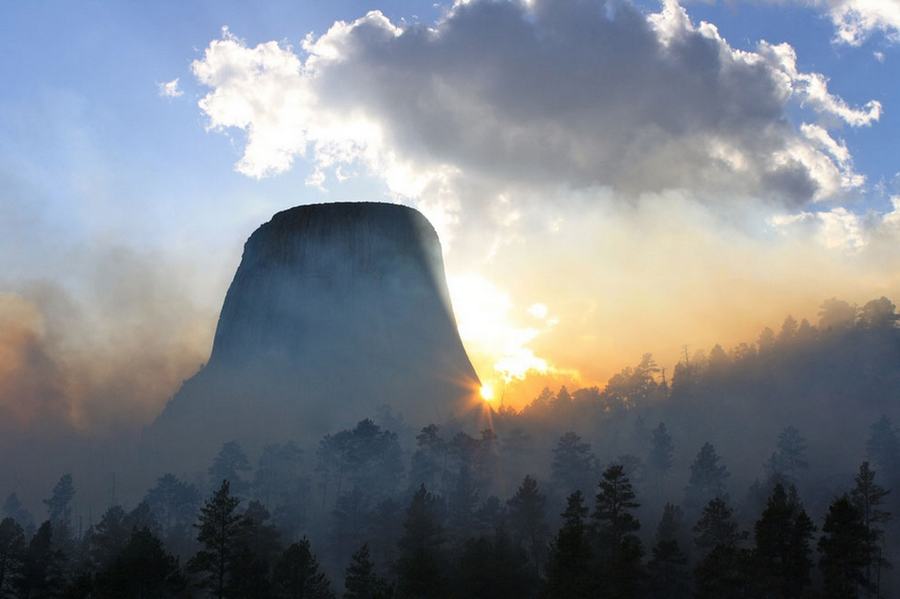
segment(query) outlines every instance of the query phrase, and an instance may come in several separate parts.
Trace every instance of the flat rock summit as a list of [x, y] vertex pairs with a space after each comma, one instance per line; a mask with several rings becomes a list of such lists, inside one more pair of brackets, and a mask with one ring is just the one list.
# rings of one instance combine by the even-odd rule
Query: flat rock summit
[[222, 308], [209, 362], [179, 390], [144, 435], [148, 447], [163, 464], [184, 455], [185, 443], [203, 462], [225, 441], [237, 440], [253, 448], [281, 440], [304, 438], [312, 444], [325, 434], [351, 426], [386, 405], [412, 425], [450, 420], [474, 409], [479, 382], [459, 337], [449, 298], [438, 235], [425, 217], [415, 209], [387, 203], [331, 203], [296, 207], [279, 213], [251, 234]]

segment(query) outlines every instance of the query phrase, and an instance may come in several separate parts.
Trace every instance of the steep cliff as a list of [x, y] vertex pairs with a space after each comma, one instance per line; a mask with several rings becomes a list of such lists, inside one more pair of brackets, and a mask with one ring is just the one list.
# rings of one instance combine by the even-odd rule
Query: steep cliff
[[378, 407], [385, 404], [400, 412], [411, 425], [444, 421], [476, 408], [477, 377], [458, 336], [447, 289], [438, 237], [428, 221], [418, 211], [398, 205], [378, 203], [334, 203], [298, 207], [279, 213], [255, 231], [245, 245], [242, 260], [226, 296], [220, 316], [209, 363], [178, 392], [145, 435], [151, 458], [170, 463], [185, 451], [185, 443], [205, 458], [223, 442], [234, 438], [252, 446], [292, 438], [314, 443], [320, 436], [374, 415]]

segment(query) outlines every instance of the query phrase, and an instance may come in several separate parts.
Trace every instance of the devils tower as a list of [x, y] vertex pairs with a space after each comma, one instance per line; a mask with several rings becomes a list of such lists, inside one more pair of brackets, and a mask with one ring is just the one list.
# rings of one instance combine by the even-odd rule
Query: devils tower
[[412, 208], [386, 203], [332, 203], [296, 207], [279, 213], [253, 233], [245, 244], [242, 259], [224, 300], [208, 364], [182, 386], [144, 437], [162, 463], [178, 460], [185, 448], [206, 458], [224, 442], [234, 439], [252, 447], [290, 438], [314, 443], [324, 434], [346, 428], [362, 418], [374, 416], [379, 406], [388, 405], [413, 425], [445, 421], [472, 409], [478, 379], [460, 340], [449, 299], [438, 235], [424, 216]]

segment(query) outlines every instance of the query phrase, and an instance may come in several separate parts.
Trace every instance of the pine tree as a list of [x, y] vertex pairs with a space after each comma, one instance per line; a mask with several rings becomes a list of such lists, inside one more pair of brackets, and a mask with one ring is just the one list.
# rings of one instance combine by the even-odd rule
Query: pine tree
[[413, 456], [410, 471], [410, 481], [416, 488], [420, 485], [424, 485], [428, 488], [439, 489], [443, 486], [448, 454], [447, 444], [440, 435], [438, 426], [431, 424], [422, 429], [416, 437], [417, 448]]
[[588, 509], [584, 504], [584, 497], [580, 491], [576, 491], [568, 497], [566, 510], [562, 513], [563, 524], [550, 546], [547, 570], [546, 597], [553, 598], [587, 599], [592, 596], [590, 565], [593, 558], [585, 520], [588, 514]]
[[441, 548], [444, 541], [443, 532], [437, 513], [437, 500], [422, 485], [414, 495], [406, 514], [403, 534], [399, 542], [400, 553], [397, 566], [398, 575], [397, 590], [398, 597], [418, 599], [443, 596], [445, 583], [442, 568], [442, 553]]
[[180, 572], [176, 558], [165, 551], [162, 542], [148, 528], [140, 528], [132, 531], [127, 542], [107, 567], [97, 575], [95, 598], [100, 599], [117, 599], [125, 597], [145, 598], [154, 597], [174, 597], [187, 585]]
[[50, 497], [44, 501], [48, 511], [48, 519], [53, 526], [53, 535], [58, 546], [65, 546], [70, 543], [72, 534], [71, 524], [72, 506], [75, 494], [75, 489], [71, 474], [65, 474], [58, 481], [54, 487]]
[[456, 479], [456, 484], [448, 500], [448, 523], [454, 537], [463, 538], [471, 534], [474, 524], [474, 512], [478, 502], [478, 489], [467, 464], [463, 464]]
[[651, 447], [647, 460], [647, 464], [657, 479], [662, 479], [671, 469], [674, 450], [672, 438], [667, 429], [664, 423], [661, 422], [652, 432]]
[[243, 475], [252, 469], [245, 453], [237, 441], [229, 441], [224, 444], [208, 470], [210, 486], [213, 490], [224, 480], [228, 481], [236, 496], [242, 496], [249, 486]]
[[30, 541], [24, 557], [21, 574], [16, 582], [16, 586], [20, 597], [28, 598], [51, 597], [57, 596], [63, 588], [65, 581], [64, 573], [65, 555], [55, 544], [53, 526], [50, 521], [44, 521]]
[[875, 473], [867, 461], [862, 463], [855, 479], [855, 486], [851, 493], [851, 500], [860, 513], [863, 526], [866, 532], [865, 545], [865, 565], [864, 576], [866, 589], [875, 593], [876, 598], [879, 594], [881, 569], [890, 565], [888, 561], [884, 558], [883, 545], [885, 526], [891, 519], [891, 514], [882, 508], [885, 497], [890, 493], [875, 482]]
[[707, 442], [702, 447], [691, 466], [691, 472], [689, 482], [685, 492], [685, 506], [688, 517], [694, 518], [709, 501], [717, 497], [727, 497], [726, 486], [726, 481], [729, 476], [728, 468], [720, 463], [721, 460], [712, 444]]
[[776, 450], [771, 457], [767, 465], [767, 469], [772, 479], [783, 484], [796, 484], [800, 475], [807, 470], [809, 466], [806, 456], [807, 443], [794, 426], [788, 426], [779, 434]]
[[26, 531], [34, 526], [34, 521], [31, 514], [21, 503], [16, 493], [11, 493], [4, 502], [1, 515], [5, 518], [12, 518]]
[[270, 577], [273, 566], [281, 551], [279, 533], [275, 527], [269, 523], [270, 515], [267, 509], [257, 501], [251, 501], [241, 516], [234, 544], [234, 557], [232, 561], [231, 574], [232, 582], [228, 589], [231, 596], [249, 599], [257, 598], [262, 599], [270, 597]]
[[747, 586], [748, 554], [739, 545], [747, 536], [740, 532], [732, 511], [725, 499], [718, 496], [707, 504], [693, 530], [695, 535], [694, 542], [700, 554], [700, 560], [694, 570], [695, 594], [700, 599], [715, 599], [737, 596], [739, 592]]
[[331, 588], [330, 582], [324, 573], [320, 570], [318, 562], [311, 550], [309, 540], [304, 537], [300, 542], [292, 544], [283, 552], [274, 569], [273, 580], [277, 599], [334, 599], [334, 594]]
[[363, 544], [361, 548], [353, 554], [351, 562], [346, 570], [344, 599], [386, 599], [391, 596], [392, 590], [386, 581], [376, 573], [375, 567], [370, 558], [368, 544]]
[[226, 597], [230, 583], [237, 536], [240, 532], [241, 515], [235, 512], [241, 500], [231, 495], [229, 480], [223, 480], [220, 487], [201, 509], [199, 521], [195, 526], [198, 530], [197, 539], [203, 547], [188, 563], [188, 570], [203, 575], [201, 585], [206, 588], [218, 599]]
[[157, 484], [146, 493], [142, 503], [147, 505], [153, 517], [161, 525], [161, 534], [167, 547], [179, 556], [185, 556], [192, 552], [193, 544], [192, 524], [196, 519], [201, 501], [201, 494], [195, 486], [182, 481], [172, 474], [166, 474], [157, 480]]
[[525, 552], [511, 541], [504, 529], [500, 526], [491, 537], [485, 536], [468, 539], [463, 545], [460, 555], [457, 574], [451, 584], [453, 596], [477, 599], [491, 599], [499, 597], [532, 597], [538, 582], [533, 575]]
[[900, 489], [900, 433], [888, 416], [882, 416], [871, 428], [871, 433], [866, 447], [869, 460], [878, 468], [888, 488]]
[[867, 560], [867, 532], [860, 512], [847, 495], [834, 500], [829, 507], [823, 528], [823, 533], [818, 542], [818, 548], [821, 554], [820, 565], [824, 580], [825, 597], [836, 599], [853, 599], [859, 596], [858, 591], [866, 585], [865, 567]]
[[681, 510], [668, 502], [664, 508], [662, 517], [657, 530], [655, 544], [652, 549], [652, 558], [648, 564], [649, 584], [649, 596], [655, 599], [669, 598], [673, 599], [684, 598], [690, 595], [689, 579], [686, 568], [687, 558], [680, 546], [679, 542], [681, 522]]
[[94, 567], [100, 570], [107, 568], [119, 555], [129, 540], [131, 531], [126, 522], [126, 514], [120, 506], [112, 506], [104, 513], [99, 523], [94, 527], [89, 536], [89, 551]]
[[596, 461], [592, 453], [590, 444], [585, 442], [575, 432], [566, 432], [558, 441], [556, 446], [553, 450], [553, 457], [551, 477], [558, 491], [569, 493], [578, 490], [584, 492], [593, 487], [594, 474], [596, 470]]
[[754, 551], [755, 577], [763, 592], [775, 597], [787, 599], [800, 597], [810, 580], [811, 561], [809, 544], [815, 527], [803, 508], [793, 488], [789, 494], [781, 484], [777, 484], [760, 519], [755, 523], [755, 547]]
[[13, 589], [22, 572], [26, 546], [24, 531], [17, 521], [7, 516], [0, 523], [0, 599], [5, 599], [12, 597]]
[[621, 465], [612, 465], [605, 470], [600, 481], [593, 518], [599, 544], [600, 571], [603, 575], [601, 580], [605, 597], [626, 598], [636, 596], [643, 574], [641, 568], [641, 559], [643, 552], [640, 540], [635, 533], [640, 529], [640, 522], [632, 512], [640, 506], [632, 486]]
[[537, 480], [527, 475], [513, 497], [507, 501], [509, 527], [514, 540], [525, 550], [529, 557], [535, 575], [540, 576], [549, 534], [549, 530], [545, 517], [546, 497], [541, 493]]

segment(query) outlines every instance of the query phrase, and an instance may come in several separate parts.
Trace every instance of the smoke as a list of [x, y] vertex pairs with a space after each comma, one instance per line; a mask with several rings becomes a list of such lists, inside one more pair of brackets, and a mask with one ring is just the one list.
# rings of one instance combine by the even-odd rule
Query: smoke
[[[208, 355], [215, 315], [210, 306], [199, 303], [191, 280], [192, 267], [174, 260], [163, 249], [143, 250], [111, 241], [66, 239], [42, 213], [39, 201], [25, 203], [12, 196], [3, 205], [4, 225], [2, 246], [5, 278], [0, 282], [0, 411], [5, 432], [57, 434], [64, 431], [78, 433], [107, 433], [133, 429], [152, 420], [183, 379], [195, 372]], [[18, 225], [27, 222], [26, 236]]]

